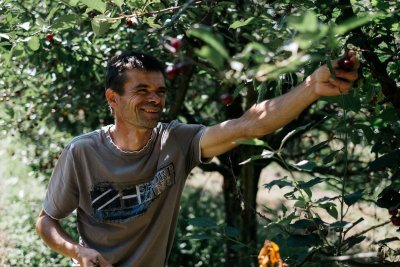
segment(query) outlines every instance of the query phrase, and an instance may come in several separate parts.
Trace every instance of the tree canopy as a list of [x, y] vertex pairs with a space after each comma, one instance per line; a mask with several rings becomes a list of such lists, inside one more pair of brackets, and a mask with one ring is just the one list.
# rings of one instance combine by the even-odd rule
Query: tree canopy
[[[106, 62], [114, 55], [130, 49], [145, 52], [165, 62], [167, 83], [171, 90], [163, 120], [179, 119], [184, 122], [211, 125], [224, 120], [240, 116], [246, 108], [255, 103], [284, 93], [303, 81], [317, 67], [343, 55], [349, 50], [357, 51], [361, 61], [360, 78], [350, 93], [344, 96], [322, 99], [301, 114], [298, 119], [273, 134], [259, 140], [244, 141], [244, 150], [233, 152], [236, 158], [221, 157], [221, 163], [203, 168], [221, 172], [227, 180], [234, 173], [241, 192], [241, 200], [255, 208], [255, 196], [257, 189], [250, 180], [259, 176], [259, 170], [274, 161], [288, 170], [288, 175], [265, 186], [270, 189], [275, 186], [292, 188], [292, 192], [284, 197], [294, 201], [296, 210], [273, 222], [263, 222], [273, 238], [282, 248], [283, 257], [296, 266], [317, 259], [331, 260], [350, 251], [365, 239], [364, 235], [346, 236], [347, 229], [358, 222], [346, 222], [347, 210], [357, 202], [368, 201], [381, 208], [396, 210], [400, 207], [400, 129], [399, 125], [400, 89], [400, 5], [399, 1], [367, 0], [360, 1], [348, 0], [221, 1], [193, 0], [184, 1], [88, 0], [41, 1], [23, 0], [0, 0], [0, 127], [2, 136], [16, 135], [26, 142], [31, 160], [30, 165], [40, 181], [48, 179], [59, 153], [72, 136], [91, 130], [112, 122], [104, 95], [104, 73]], [[336, 190], [337, 196], [331, 198], [313, 199], [313, 187], [322, 184]], [[316, 208], [325, 209], [334, 219], [333, 223], [322, 222]], [[297, 172], [305, 172], [313, 177], [306, 181], [296, 179]], [[326, 238], [326, 231], [336, 230], [334, 237]], [[386, 245], [394, 240], [374, 240]], [[227, 195], [225, 202], [238, 200]], [[299, 236], [298, 229], [307, 231]], [[394, 227], [400, 226], [391, 219]], [[239, 228], [235, 223], [227, 224]]]

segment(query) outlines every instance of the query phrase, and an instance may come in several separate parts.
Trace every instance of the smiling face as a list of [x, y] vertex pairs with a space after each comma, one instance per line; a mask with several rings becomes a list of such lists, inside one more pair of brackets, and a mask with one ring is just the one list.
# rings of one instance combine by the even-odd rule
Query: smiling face
[[163, 108], [165, 107], [166, 89], [164, 77], [161, 72], [153, 71], [146, 71], [139, 69], [125, 71], [125, 82], [123, 87], [124, 91], [122, 95], [117, 94], [116, 92], [108, 88], [106, 92], [107, 101], [114, 111], [116, 122], [126, 124], [126, 126], [141, 129], [151, 129], [157, 126], [161, 116]]

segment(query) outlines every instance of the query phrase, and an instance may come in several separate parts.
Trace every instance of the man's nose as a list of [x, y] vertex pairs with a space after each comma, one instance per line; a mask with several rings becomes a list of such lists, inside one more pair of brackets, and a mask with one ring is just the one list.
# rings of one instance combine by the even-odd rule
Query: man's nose
[[156, 103], [160, 103], [161, 101], [161, 96], [156, 92], [150, 92], [149, 97], [148, 96], [149, 101]]

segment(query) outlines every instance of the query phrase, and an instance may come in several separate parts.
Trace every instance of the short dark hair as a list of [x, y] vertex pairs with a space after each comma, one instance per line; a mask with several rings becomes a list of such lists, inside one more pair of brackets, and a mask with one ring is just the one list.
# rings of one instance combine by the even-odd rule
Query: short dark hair
[[116, 92], [120, 95], [124, 93], [123, 87], [126, 80], [125, 73], [127, 70], [140, 69], [146, 71], [152, 71], [161, 72], [164, 76], [164, 68], [163, 64], [155, 58], [147, 54], [130, 51], [131, 52], [125, 52], [119, 55], [115, 56], [108, 62], [107, 67], [105, 81], [105, 89], [110, 88]]

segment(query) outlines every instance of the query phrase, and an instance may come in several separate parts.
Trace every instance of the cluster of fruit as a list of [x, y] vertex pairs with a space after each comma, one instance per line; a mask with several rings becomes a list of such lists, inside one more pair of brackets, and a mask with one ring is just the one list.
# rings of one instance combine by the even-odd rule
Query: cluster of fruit
[[392, 224], [395, 226], [400, 226], [400, 220], [399, 209], [395, 207], [392, 207], [388, 209], [389, 214], [392, 216], [391, 219]]
[[[189, 72], [190, 70], [190, 65], [185, 62], [181, 61], [171, 65], [170, 65], [166, 68], [165, 72], [167, 79], [172, 80], [173, 80], [180, 74], [184, 74]], [[182, 40], [179, 38], [167, 38], [166, 42], [164, 44], [165, 49], [172, 53], [173, 54], [177, 54], [181, 49], [183, 45]]]

